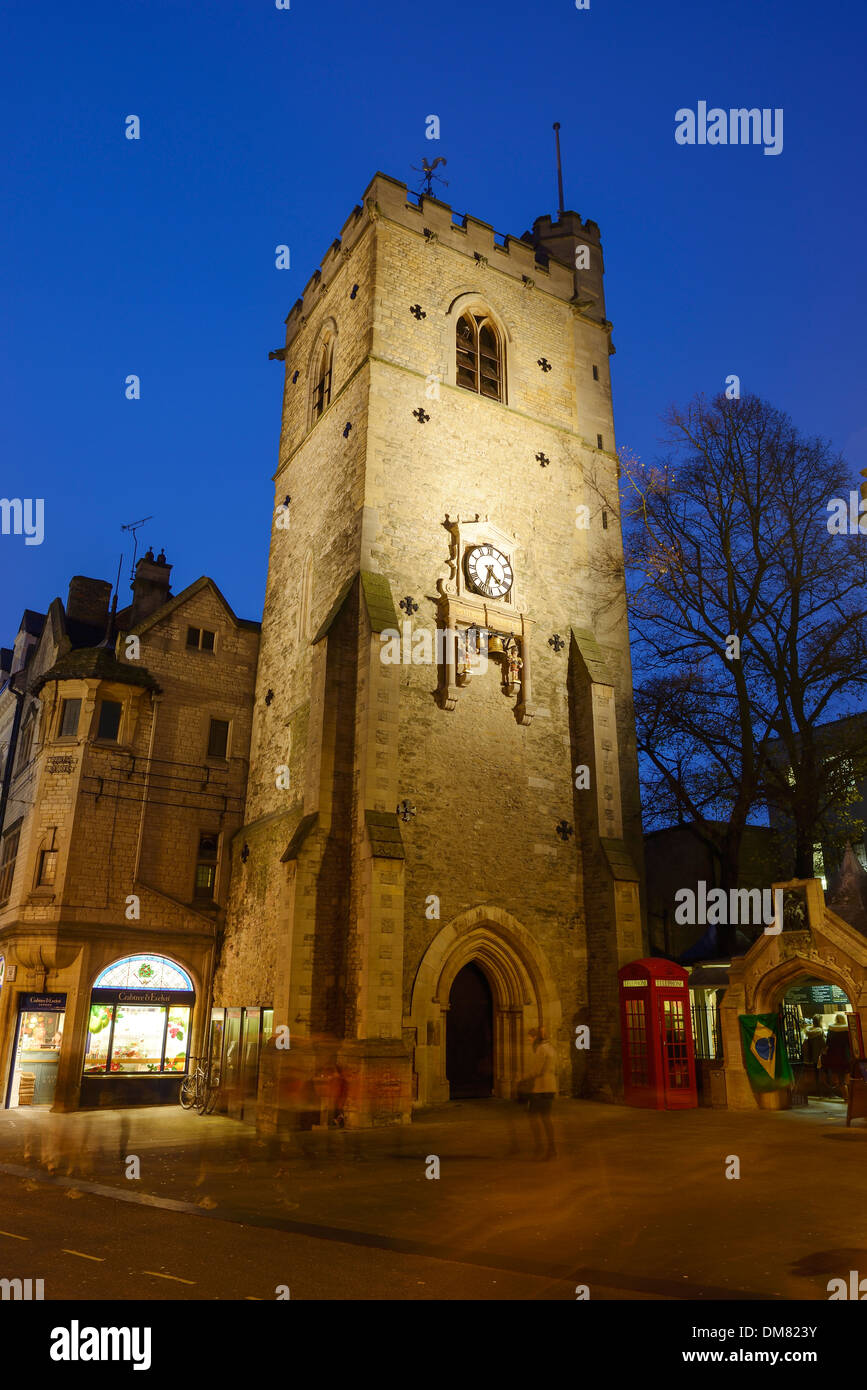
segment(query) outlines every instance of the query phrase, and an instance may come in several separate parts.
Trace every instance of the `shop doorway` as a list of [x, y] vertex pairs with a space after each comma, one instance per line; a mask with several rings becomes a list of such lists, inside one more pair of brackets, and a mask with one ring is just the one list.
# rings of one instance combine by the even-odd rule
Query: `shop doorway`
[[795, 1079], [792, 1091], [793, 1106], [800, 1107], [823, 1105], [838, 1108], [845, 1104], [852, 1059], [849, 1020], [855, 1013], [846, 993], [835, 985], [814, 977], [806, 977], [788, 989], [780, 1002], [779, 1008], [786, 1051]]
[[446, 1040], [446, 1071], [451, 1099], [488, 1098], [493, 1094], [493, 1005], [491, 989], [486, 976], [475, 962], [470, 962], [459, 971], [452, 984], [449, 999]]
[[65, 1017], [66, 994], [47, 995], [25, 994], [20, 997], [15, 1039], [14, 1058], [6, 1102], [8, 1109], [23, 1106], [49, 1106], [53, 1104]]

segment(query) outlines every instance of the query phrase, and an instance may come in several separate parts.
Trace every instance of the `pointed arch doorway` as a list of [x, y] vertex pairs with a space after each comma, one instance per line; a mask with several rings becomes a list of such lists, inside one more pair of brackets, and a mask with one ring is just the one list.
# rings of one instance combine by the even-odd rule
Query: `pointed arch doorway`
[[[537, 942], [516, 918], [497, 906], [483, 906], [460, 914], [437, 933], [422, 957], [412, 990], [411, 1016], [414, 1038], [414, 1070], [418, 1077], [417, 1104], [421, 1106], [464, 1097], [487, 1095], [507, 1099], [515, 1095], [518, 1080], [526, 1073], [531, 1046], [528, 1031], [541, 1023], [556, 1038], [563, 1012], [550, 968]], [[560, 1085], [569, 1085], [565, 1074]]]
[[486, 975], [474, 960], [460, 968], [454, 979], [449, 996], [446, 1037], [446, 1069], [450, 1099], [489, 1098], [493, 1092], [493, 996]]

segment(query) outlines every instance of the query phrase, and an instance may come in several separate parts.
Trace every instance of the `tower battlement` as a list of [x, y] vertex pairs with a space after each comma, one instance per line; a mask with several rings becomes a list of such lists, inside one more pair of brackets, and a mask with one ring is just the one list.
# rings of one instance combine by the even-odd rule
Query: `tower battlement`
[[[317, 304], [371, 222], [384, 219], [493, 268], [588, 310], [593, 317], [604, 317], [604, 305], [599, 309], [603, 269], [599, 226], [592, 221], [583, 222], [578, 212], [564, 212], [562, 222], [545, 215], [534, 220], [533, 230], [519, 236], [497, 233], [492, 225], [467, 213], [456, 213], [450, 205], [434, 197], [411, 194], [404, 183], [378, 171], [326, 253], [319, 268], [314, 271], [286, 318], [287, 346]], [[581, 272], [575, 268], [575, 247], [582, 242], [589, 247], [590, 266]]]

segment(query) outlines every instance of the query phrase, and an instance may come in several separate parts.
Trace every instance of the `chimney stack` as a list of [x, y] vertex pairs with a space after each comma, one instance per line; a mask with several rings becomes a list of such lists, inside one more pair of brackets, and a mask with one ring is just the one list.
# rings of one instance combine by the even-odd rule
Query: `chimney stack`
[[170, 599], [170, 575], [172, 568], [167, 562], [163, 551], [155, 559], [151, 548], [143, 558], [138, 561], [135, 571], [135, 577], [131, 585], [133, 597], [130, 621], [130, 626], [135, 627]]
[[112, 588], [111, 582], [79, 575], [71, 578], [65, 608], [67, 618], [104, 631], [108, 617]]

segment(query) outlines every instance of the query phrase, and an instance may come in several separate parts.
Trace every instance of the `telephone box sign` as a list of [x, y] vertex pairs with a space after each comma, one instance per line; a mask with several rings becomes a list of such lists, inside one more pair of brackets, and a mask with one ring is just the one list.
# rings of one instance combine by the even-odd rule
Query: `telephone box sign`
[[[631, 962], [619, 970], [622, 1053], [624, 1081], [624, 1098], [627, 1104], [648, 1108], [669, 1109], [691, 1108], [697, 1105], [694, 1050], [688, 992], [688, 971], [670, 961], [648, 958]], [[633, 991], [642, 986], [640, 995]]]
[[19, 999], [19, 1009], [24, 1012], [48, 1012], [53, 1013], [64, 1012], [66, 1007], [66, 992], [56, 994], [22, 994]]

